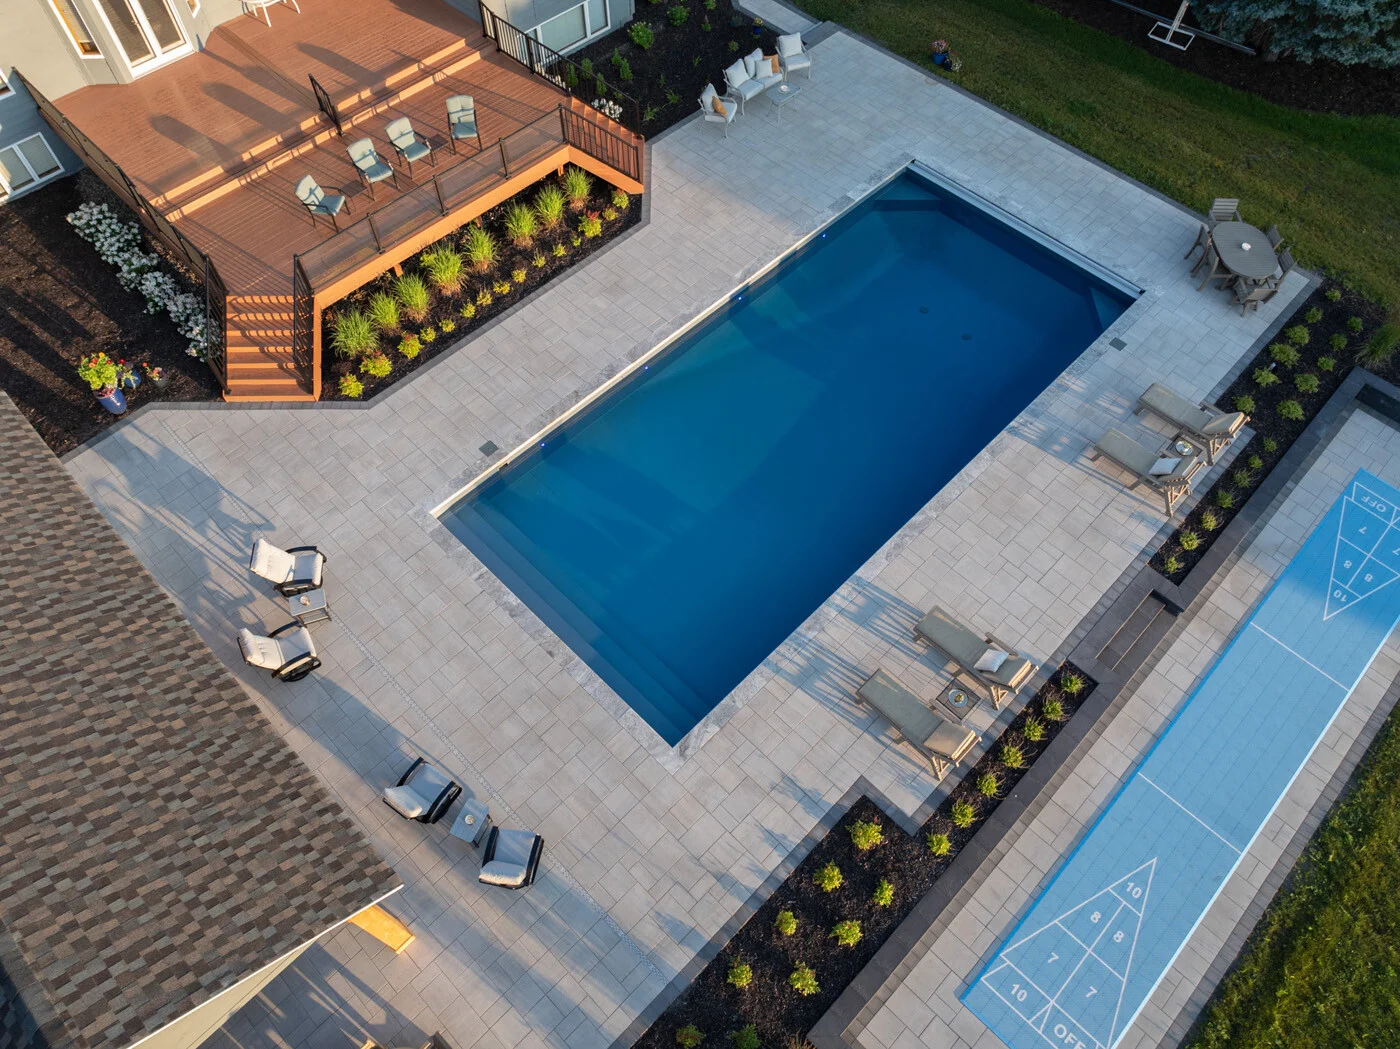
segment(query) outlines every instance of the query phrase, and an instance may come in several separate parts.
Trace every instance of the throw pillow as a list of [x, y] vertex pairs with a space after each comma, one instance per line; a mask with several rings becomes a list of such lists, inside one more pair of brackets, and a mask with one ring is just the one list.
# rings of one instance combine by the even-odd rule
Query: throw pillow
[[725, 79], [731, 87], [737, 87], [752, 77], [746, 61], [741, 59], [725, 69]]
[[778, 37], [776, 43], [778, 54], [785, 57], [790, 57], [801, 52], [802, 44], [800, 34], [786, 34]]
[[712, 100], [712, 107], [717, 114], [727, 117], [728, 113], [727, 108], [717, 94]]
[[1149, 476], [1164, 476], [1172, 474], [1177, 468], [1182, 460], [1178, 457], [1162, 457], [1157, 460], [1149, 470]]
[[754, 51], [744, 57], [743, 61], [750, 77], [756, 78], [761, 75], [760, 65], [763, 61], [762, 50], [757, 47]]
[[781, 69], [779, 57], [777, 54], [770, 56], [765, 56], [764, 61], [768, 63], [766, 75], [781, 75]]
[[996, 673], [1009, 656], [1007, 652], [994, 648], [988, 648], [981, 658], [977, 661], [974, 667], [978, 672]]

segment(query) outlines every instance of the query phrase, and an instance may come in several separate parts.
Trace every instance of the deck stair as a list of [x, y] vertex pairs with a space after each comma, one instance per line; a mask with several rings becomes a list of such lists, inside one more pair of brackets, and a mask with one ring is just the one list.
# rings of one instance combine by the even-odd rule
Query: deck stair
[[227, 301], [227, 392], [224, 398], [229, 401], [310, 401], [315, 397], [300, 381], [293, 363], [292, 342], [292, 297], [288, 295], [230, 295]]

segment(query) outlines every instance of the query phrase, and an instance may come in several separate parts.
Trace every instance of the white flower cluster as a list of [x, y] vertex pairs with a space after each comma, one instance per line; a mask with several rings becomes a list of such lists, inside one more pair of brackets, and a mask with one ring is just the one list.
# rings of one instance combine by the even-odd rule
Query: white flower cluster
[[619, 102], [603, 98], [593, 100], [592, 106], [606, 116], [613, 120], [620, 121], [622, 116], [622, 107]]
[[160, 257], [142, 250], [143, 238], [139, 225], [121, 221], [106, 204], [85, 203], [66, 217], [81, 237], [91, 243], [104, 261], [116, 267], [119, 283], [129, 291], [138, 291], [145, 297], [147, 313], [168, 312], [180, 333], [190, 340], [187, 354], [205, 360], [205, 305], [197, 295], [180, 291], [172, 276], [160, 270]]

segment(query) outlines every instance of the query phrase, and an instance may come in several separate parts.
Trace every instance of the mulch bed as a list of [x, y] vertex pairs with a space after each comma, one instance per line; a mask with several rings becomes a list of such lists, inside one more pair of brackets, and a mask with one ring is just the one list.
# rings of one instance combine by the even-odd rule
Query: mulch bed
[[[163, 392], [147, 381], [126, 396], [130, 411], [152, 401], [212, 400], [220, 396], [217, 383], [207, 366], [185, 353], [188, 344], [165, 314], [148, 315], [142, 295], [121, 288], [114, 269], [101, 261], [92, 246], [79, 237], [64, 217], [86, 199], [114, 200], [94, 177], [86, 173], [64, 177], [0, 208], [0, 341], [0, 385], [56, 454], [64, 453], [91, 439], [118, 420], [99, 405], [85, 383], [78, 379], [76, 370], [80, 357], [100, 351], [133, 364], [144, 361], [163, 368], [172, 381]], [[122, 217], [136, 221], [123, 206]]]
[[[862, 796], [636, 1043], [638, 1049], [676, 1049], [676, 1031], [693, 1023], [714, 1047], [726, 1045], [725, 1035], [753, 1024], [764, 1047], [796, 1046], [924, 896], [1093, 690], [1094, 682], [1066, 663], [1023, 709], [914, 836], [907, 835], [869, 799]], [[850, 830], [856, 821], [881, 823], [885, 842], [865, 853], [854, 846]], [[820, 991], [804, 997], [789, 987], [788, 976], [800, 961], [814, 969]], [[862, 937], [854, 947], [841, 948], [830, 935], [837, 922], [854, 919], [861, 923]], [[841, 869], [843, 885], [825, 893], [814, 882], [814, 873], [829, 862]], [[727, 983], [729, 969], [739, 959], [752, 967], [752, 984], [741, 990]], [[952, 821], [953, 806], [962, 801], [971, 805], [977, 815], [970, 828], [958, 828]], [[894, 884], [894, 897], [889, 907], [876, 906], [871, 897], [882, 878]], [[1022, 768], [1011, 769], [999, 760], [1007, 743], [1021, 747], [1025, 759]], [[779, 913], [789, 909], [798, 920], [797, 931], [783, 937], [773, 926]], [[934, 856], [927, 843], [930, 834], [946, 834], [952, 846], [946, 856]], [[1025, 725], [1033, 715], [1046, 727], [1044, 737], [1036, 743], [1025, 739]], [[987, 773], [998, 777], [997, 797], [982, 796], [975, 785]], [[1052, 722], [1042, 714], [1045, 701], [1053, 698], [1063, 704], [1062, 720]], [[1085, 682], [1076, 696], [1067, 696], [1059, 686], [1069, 672]]]
[[[362, 307], [376, 291], [391, 291], [396, 274], [389, 272], [356, 290], [322, 315], [322, 401], [352, 400], [339, 392], [340, 377], [354, 372], [365, 385], [361, 400], [367, 400], [459, 344], [466, 337], [568, 268], [575, 266], [639, 222], [643, 199], [636, 195], [614, 220], [603, 220], [601, 234], [572, 246], [570, 237], [576, 231], [580, 212], [569, 211], [559, 233], [539, 233], [532, 248], [520, 248], [511, 243], [504, 231], [504, 216], [513, 202], [532, 202], [543, 183], [534, 184], [480, 217], [480, 224], [494, 236], [500, 249], [498, 262], [488, 275], [469, 273], [459, 293], [445, 296], [433, 290], [429, 315], [419, 324], [402, 324], [404, 333], [431, 327], [438, 333], [412, 361], [396, 351], [397, 337], [382, 336], [380, 346], [392, 361], [393, 371], [385, 378], [375, 378], [357, 370], [356, 362], [337, 357], [330, 348], [335, 317], [346, 308]], [[504, 294], [492, 293], [491, 304], [477, 307], [473, 318], [465, 319], [459, 314], [464, 303], [475, 303], [478, 293], [500, 279], [512, 282], [512, 290]], [[594, 178], [591, 200], [582, 211], [601, 213], [609, 204], [614, 187]], [[403, 265], [404, 272], [423, 272], [419, 263], [421, 254]], [[460, 249], [461, 230], [439, 241]], [[510, 278], [515, 269], [525, 269], [526, 280], [517, 284]], [[551, 249], [559, 242], [567, 247], [567, 255], [556, 258]], [[537, 252], [545, 256], [545, 266], [539, 267], [532, 262]], [[455, 325], [451, 333], [440, 330], [445, 319]]]
[[[1283, 57], [1266, 60], [1262, 54], [1254, 57], [1199, 37], [1183, 52], [1147, 38], [1153, 20], [1105, 0], [1031, 0], [1031, 2], [1120, 38], [1180, 68], [1237, 89], [1249, 91], [1269, 101], [1292, 108], [1351, 115], [1400, 115], [1400, 69], [1342, 65], [1330, 59], [1306, 63]], [[1164, 11], [1163, 20], [1170, 23], [1178, 5], [1172, 0], [1135, 0], [1137, 7]], [[1186, 25], [1195, 24], [1189, 14]]]
[[[1356, 364], [1356, 356], [1385, 317], [1381, 306], [1328, 280], [1318, 287], [1289, 319], [1272, 344], [1262, 349], [1216, 403], [1224, 410], [1237, 410], [1240, 396], [1254, 399], [1249, 426], [1255, 434], [1237, 454], [1229, 471], [1218, 478], [1148, 564], [1173, 582], [1180, 583], [1299, 436]], [[1273, 346], [1288, 343], [1287, 332], [1298, 325], [1308, 329], [1308, 343], [1298, 347], [1300, 361], [1291, 368], [1277, 363], [1273, 370], [1282, 381], [1262, 388], [1254, 379], [1256, 369], [1268, 369], [1273, 361]], [[1293, 399], [1304, 409], [1302, 419], [1284, 419], [1277, 411], [1279, 403]], [[1394, 382], [1400, 375], [1400, 362], [1393, 358], [1384, 365], [1371, 367], [1371, 371]], [[1294, 377], [1305, 374], [1318, 376], [1318, 391], [1307, 395], [1295, 388]], [[1317, 361], [1326, 356], [1337, 362], [1331, 371], [1321, 369]], [[1345, 348], [1333, 349], [1329, 341], [1336, 335], [1347, 339]], [[1362, 328], [1358, 334], [1347, 326], [1351, 318], [1360, 318]], [[1321, 318], [1309, 324], [1306, 317], [1313, 310], [1321, 311]], [[1190, 546], [1193, 536], [1197, 544], [1188, 550], [1181, 545], [1184, 533]], [[1214, 518], [1214, 528], [1207, 528], [1206, 514]]]
[[[714, 9], [707, 9], [703, 0], [638, 2], [633, 22], [569, 56], [576, 62], [588, 61], [613, 86], [637, 99], [642, 110], [642, 134], [651, 137], [698, 111], [698, 98], [709, 81], [723, 94], [725, 87], [723, 69], [758, 46], [767, 54], [775, 53], [777, 33], [764, 25], [755, 33], [752, 19], [735, 11], [729, 0], [715, 0]], [[646, 51], [630, 41], [627, 28], [636, 22], [646, 23], [655, 33], [655, 43]], [[679, 26], [672, 25], [667, 13], [677, 5], [687, 11], [686, 20]], [[632, 80], [622, 80], [614, 54], [631, 68]]]

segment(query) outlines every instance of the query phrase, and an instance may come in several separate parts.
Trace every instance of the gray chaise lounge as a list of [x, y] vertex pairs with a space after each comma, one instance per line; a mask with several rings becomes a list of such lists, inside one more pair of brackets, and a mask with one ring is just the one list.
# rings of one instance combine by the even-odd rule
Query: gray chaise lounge
[[[1176, 454], [1171, 442], [1158, 451], [1143, 445], [1114, 429], [1110, 429], [1096, 444], [1090, 458], [1094, 460], [1104, 457], [1135, 476], [1130, 489], [1145, 485], [1163, 496], [1165, 508], [1169, 518], [1173, 516], [1176, 508], [1191, 492], [1190, 480], [1201, 464], [1201, 456], [1194, 453], [1182, 456]], [[1176, 463], [1169, 471], [1153, 474], [1153, 469], [1164, 469], [1174, 458]]]
[[943, 652], [966, 673], [988, 690], [995, 708], [999, 709], [1007, 698], [1015, 694], [1030, 678], [1038, 665], [991, 634], [979, 635], [940, 608], [934, 607], [914, 626], [915, 635]]
[[971, 729], [951, 723], [933, 711], [883, 669], [879, 669], [864, 682], [857, 693], [859, 700], [890, 722], [905, 739], [929, 761], [935, 775], [941, 777], [970, 751], [978, 737]]
[[1170, 388], [1154, 382], [1139, 398], [1135, 414], [1150, 412], [1195, 437], [1206, 447], [1208, 462], [1213, 465], [1217, 456], [1248, 422], [1248, 416], [1241, 412], [1227, 412], [1208, 402], [1194, 403]]

